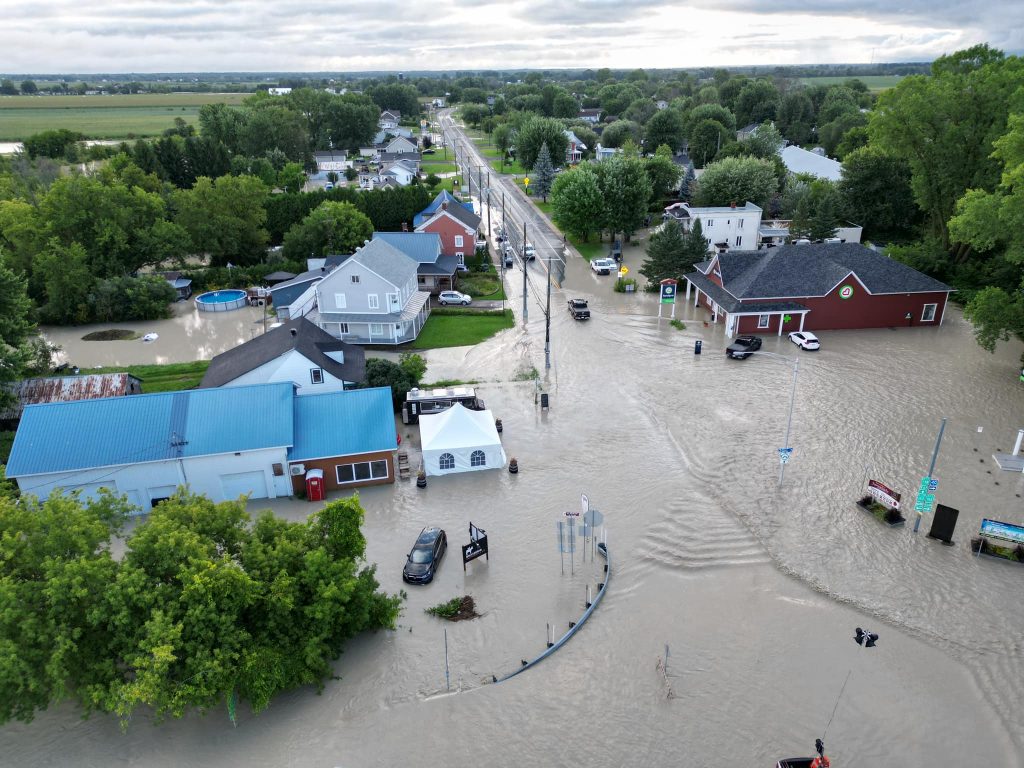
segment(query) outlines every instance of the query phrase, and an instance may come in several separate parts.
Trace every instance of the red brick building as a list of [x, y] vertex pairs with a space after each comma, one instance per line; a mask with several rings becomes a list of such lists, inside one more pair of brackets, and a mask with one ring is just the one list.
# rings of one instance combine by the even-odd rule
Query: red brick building
[[721, 318], [729, 335], [756, 333], [781, 335], [790, 331], [852, 329], [927, 325], [940, 326], [952, 288], [909, 267], [858, 243], [820, 243], [784, 246], [754, 251], [723, 252], [697, 265], [697, 271], [687, 275], [686, 299], [708, 308], [715, 323]]
[[462, 264], [462, 258], [475, 252], [476, 235], [481, 221], [479, 216], [461, 205], [452, 205], [447, 202], [442, 202], [440, 208], [416, 227], [414, 231], [439, 234], [441, 241], [441, 255], [459, 257]]

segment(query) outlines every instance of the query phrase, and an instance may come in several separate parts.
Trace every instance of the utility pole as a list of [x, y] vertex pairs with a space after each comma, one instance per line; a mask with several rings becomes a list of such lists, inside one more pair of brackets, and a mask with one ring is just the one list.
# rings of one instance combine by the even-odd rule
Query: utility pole
[[550, 256], [547, 261], [547, 280], [546, 303], [546, 308], [545, 312], [546, 316], [545, 339], [545, 367], [548, 371], [551, 367], [550, 360], [550, 333], [551, 319], [550, 310], [551, 288], [551, 277], [550, 273], [551, 259]]
[[[788, 416], [783, 448], [788, 448], [795, 400], [795, 396], [799, 366], [799, 359], [794, 359], [793, 378]], [[785, 462], [780, 459], [780, 464], [779, 485], [783, 484], [785, 466]]]
[[[946, 424], [947, 418], [943, 416], [927, 475], [929, 482], [931, 482]], [[923, 516], [923, 511], [918, 509], [914, 527], [913, 529], [915, 533], [919, 530], [921, 520]], [[928, 504], [929, 512], [931, 504], [929, 500]]]
[[528, 291], [527, 284], [527, 258], [526, 254], [527, 242], [527, 226], [524, 218], [523, 227], [523, 238], [521, 255], [522, 257], [523, 281], [523, 324], [525, 329], [528, 319], [528, 312], [527, 295]]

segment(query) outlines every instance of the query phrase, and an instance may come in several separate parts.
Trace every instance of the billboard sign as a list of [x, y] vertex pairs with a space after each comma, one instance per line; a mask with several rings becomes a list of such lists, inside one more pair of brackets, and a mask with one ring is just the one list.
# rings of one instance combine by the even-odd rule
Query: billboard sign
[[1024, 545], [1024, 526], [1007, 523], [989, 519], [982, 519], [980, 534], [984, 536], [1016, 543]]
[[677, 280], [663, 280], [661, 283], [661, 304], [674, 304], [676, 299]]
[[887, 486], [876, 480], [869, 480], [868, 486], [869, 494], [885, 506], [898, 510], [900, 506], [901, 494], [897, 493]]

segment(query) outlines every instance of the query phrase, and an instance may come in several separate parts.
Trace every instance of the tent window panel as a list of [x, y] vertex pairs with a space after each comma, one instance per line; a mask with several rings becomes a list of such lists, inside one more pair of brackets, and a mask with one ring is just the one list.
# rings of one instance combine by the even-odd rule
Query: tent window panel
[[448, 453], [444, 453], [439, 458], [439, 470], [449, 470], [454, 469], [455, 465], [454, 455]]
[[483, 450], [474, 450], [471, 455], [471, 467], [486, 466], [486, 456]]

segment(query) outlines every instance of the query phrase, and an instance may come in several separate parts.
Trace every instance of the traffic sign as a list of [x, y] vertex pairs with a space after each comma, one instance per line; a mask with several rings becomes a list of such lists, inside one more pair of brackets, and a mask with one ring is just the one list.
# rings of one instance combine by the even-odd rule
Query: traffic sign
[[937, 489], [938, 483], [938, 479], [931, 479], [929, 482], [927, 487], [929, 492], [933, 492]]
[[589, 498], [585, 493], [581, 495], [581, 509], [583, 514], [586, 515], [590, 508], [589, 503]]
[[523, 183], [528, 189], [529, 183], [530, 185], [530, 180], [528, 177], [524, 177]]
[[785, 448], [779, 448], [778, 453], [780, 461], [783, 465], [787, 464], [792, 455], [793, 447], [787, 447]]
[[623, 275], [628, 274], [629, 270], [627, 266], [623, 265], [619, 269], [620, 275]]

